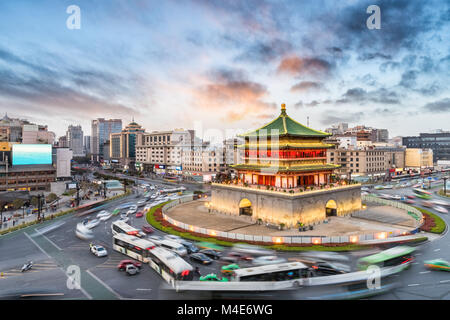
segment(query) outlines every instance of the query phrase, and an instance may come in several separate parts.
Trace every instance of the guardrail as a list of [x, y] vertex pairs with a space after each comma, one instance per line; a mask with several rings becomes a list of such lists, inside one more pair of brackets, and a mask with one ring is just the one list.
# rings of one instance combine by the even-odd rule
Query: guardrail
[[420, 224], [418, 228], [423, 225], [424, 221], [424, 219], [422, 213], [417, 209], [413, 207], [401, 202], [383, 199], [370, 195], [362, 195], [361, 198], [362, 201], [372, 202], [373, 203], [382, 204], [394, 207], [401, 209], [406, 210], [408, 214], [412, 216], [417, 222], [418, 220]]
[[[345, 236], [300, 236], [274, 236], [252, 235], [228, 232], [204, 228], [178, 221], [170, 217], [166, 213], [168, 210], [182, 203], [192, 201], [193, 197], [191, 196], [185, 196], [168, 203], [162, 207], [162, 215], [164, 220], [177, 227], [188, 231], [204, 235], [210, 237], [218, 237], [233, 240], [238, 240], [271, 244], [281, 244], [306, 245], [337, 244], [350, 243], [354, 244], [363, 243], [367, 241], [374, 240], [371, 242], [380, 242], [397, 237], [408, 235], [408, 232], [397, 230], [390, 232], [384, 232], [361, 234]], [[417, 209], [410, 207], [411, 210], [418, 211]], [[412, 233], [416, 233], [416, 229], [410, 232]], [[411, 240], [412, 240], [420, 237], [412, 237]]]

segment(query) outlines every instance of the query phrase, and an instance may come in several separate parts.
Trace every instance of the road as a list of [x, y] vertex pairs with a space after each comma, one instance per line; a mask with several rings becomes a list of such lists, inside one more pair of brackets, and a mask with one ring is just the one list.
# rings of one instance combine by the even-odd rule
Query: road
[[[57, 299], [164, 299], [168, 298], [160, 288], [163, 283], [161, 277], [148, 266], [144, 266], [140, 275], [130, 277], [116, 270], [117, 263], [127, 257], [112, 250], [111, 239], [112, 239], [111, 224], [116, 217], [102, 223], [93, 230], [95, 237], [94, 242], [103, 245], [109, 253], [107, 257], [99, 258], [89, 252], [88, 241], [79, 240], [74, 233], [76, 225], [83, 218], [73, 215], [69, 215], [41, 225], [28, 228], [0, 238], [0, 256], [9, 258], [0, 260], [0, 271], [4, 272], [4, 276], [0, 278], [0, 297], [8, 297], [17, 292], [26, 292], [47, 291], [51, 288], [51, 292], [64, 295], [50, 298]], [[448, 273], [426, 270], [423, 265], [423, 260], [438, 258], [450, 259], [450, 243], [447, 232], [440, 238], [419, 247], [417, 258], [412, 267], [398, 276], [398, 288], [385, 294], [374, 297], [371, 299], [450, 299], [450, 278]], [[78, 266], [81, 271], [81, 290], [68, 288], [65, 272], [69, 266]], [[110, 202], [105, 209], [111, 211], [121, 204], [139, 200], [134, 195]], [[25, 260], [33, 260], [35, 267], [29, 272], [22, 273], [18, 271]], [[210, 266], [201, 266], [201, 274], [217, 273], [218, 267], [216, 261]], [[299, 260], [299, 254], [290, 252], [280, 252], [278, 255], [290, 261]], [[411, 192], [411, 188], [376, 191], [374, 193], [384, 193], [407, 194]], [[130, 215], [130, 224], [138, 228], [147, 222], [143, 218], [137, 218]], [[62, 224], [62, 225], [43, 234], [38, 232], [45, 230], [47, 226]], [[259, 298], [266, 299], [280, 298], [275, 292]], [[294, 295], [289, 298], [302, 299], [302, 294]], [[439, 214], [449, 224], [449, 216]], [[355, 261], [357, 257], [352, 253], [346, 254]], [[165, 235], [157, 229], [155, 235]], [[97, 213], [93, 213], [89, 216], [94, 217]], [[164, 185], [158, 180], [158, 185]], [[194, 261], [189, 263], [196, 265]]]

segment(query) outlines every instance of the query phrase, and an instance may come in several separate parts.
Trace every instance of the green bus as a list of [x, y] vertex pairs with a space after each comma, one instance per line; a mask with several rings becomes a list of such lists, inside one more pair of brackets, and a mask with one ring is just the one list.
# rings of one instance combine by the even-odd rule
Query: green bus
[[407, 246], [397, 246], [392, 248], [391, 248], [369, 256], [359, 259], [357, 263], [357, 268], [362, 271], [367, 269], [370, 265], [375, 265], [381, 268], [384, 267], [389, 267], [404, 264], [406, 269], [414, 259], [412, 254], [417, 249]]
[[432, 194], [431, 193], [426, 191], [422, 189], [416, 188], [417, 189], [413, 189], [413, 191], [416, 195], [418, 197], [422, 199], [428, 200], [432, 198]]

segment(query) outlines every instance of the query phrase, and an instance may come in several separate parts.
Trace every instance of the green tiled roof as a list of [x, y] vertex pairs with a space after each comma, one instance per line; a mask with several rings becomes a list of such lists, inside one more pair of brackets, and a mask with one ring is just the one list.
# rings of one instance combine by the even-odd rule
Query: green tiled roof
[[297, 172], [306, 171], [327, 170], [331, 170], [336, 169], [340, 167], [340, 165], [329, 164], [321, 165], [301, 165], [288, 167], [284, 166], [262, 165], [240, 164], [230, 166], [235, 169], [242, 170], [246, 170], [261, 171], [259, 170], [278, 172]]
[[285, 135], [307, 137], [326, 137], [331, 135], [331, 134], [309, 128], [297, 122], [288, 116], [283, 105], [281, 113], [276, 119], [262, 127], [256, 130], [240, 135], [242, 137], [247, 137], [264, 136], [274, 134], [278, 130], [278, 135]]

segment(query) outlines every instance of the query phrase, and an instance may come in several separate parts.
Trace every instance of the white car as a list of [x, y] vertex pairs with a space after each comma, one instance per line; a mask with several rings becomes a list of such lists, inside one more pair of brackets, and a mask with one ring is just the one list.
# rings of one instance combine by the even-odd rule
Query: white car
[[75, 233], [77, 237], [83, 240], [90, 240], [94, 238], [94, 235], [92, 231], [86, 228], [84, 224], [82, 223], [78, 223], [76, 228]]
[[[138, 201], [137, 204], [138, 207], [142, 206], [146, 203], [146, 199], [142, 199]], [[130, 209], [131, 211], [131, 208]]]
[[137, 205], [133, 205], [129, 208], [128, 212], [133, 213], [137, 212], [138, 207]]
[[255, 258], [252, 262], [252, 264], [256, 266], [261, 265], [277, 264], [287, 262], [287, 260], [286, 259], [275, 256], [263, 256], [261, 257]]
[[390, 197], [394, 200], [401, 200], [401, 196], [399, 195], [393, 195]]
[[150, 236], [148, 236], [148, 239], [152, 242], [159, 246], [164, 239], [160, 236], [154, 235]]
[[125, 222], [125, 223], [129, 221], [129, 217], [125, 216], [122, 215], [120, 219], [116, 220], [118, 221], [122, 221]]
[[100, 217], [106, 216], [110, 214], [108, 211], [104, 210], [100, 211], [97, 215], [97, 218], [102, 218]]
[[90, 247], [90, 251], [95, 255], [98, 257], [102, 257], [107, 256], [107, 252], [105, 248], [99, 245], [91, 245]]
[[164, 238], [165, 239], [173, 241], [179, 242], [183, 240], [180, 236], [174, 235], [165, 235]]
[[99, 225], [100, 224], [100, 220], [98, 219], [94, 219], [89, 221], [85, 224], [85, 226], [86, 228], [91, 229]]
[[98, 220], [102, 221], [106, 221], [112, 217], [112, 214], [110, 213], [107, 214], [109, 215], [105, 215], [99, 218], [101, 219]]
[[446, 214], [448, 213], [448, 210], [445, 208], [441, 206], [434, 206], [436, 207], [432, 208], [438, 212]]

